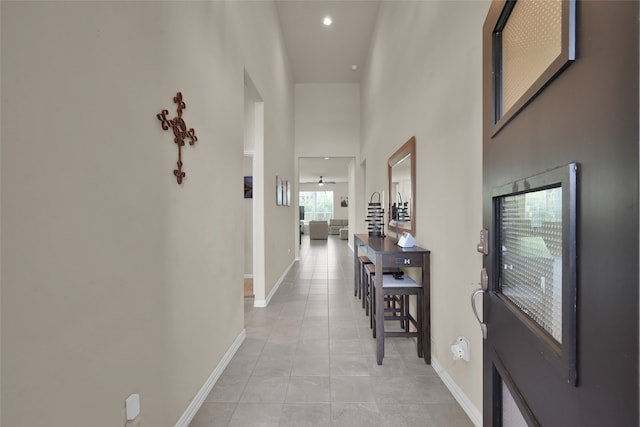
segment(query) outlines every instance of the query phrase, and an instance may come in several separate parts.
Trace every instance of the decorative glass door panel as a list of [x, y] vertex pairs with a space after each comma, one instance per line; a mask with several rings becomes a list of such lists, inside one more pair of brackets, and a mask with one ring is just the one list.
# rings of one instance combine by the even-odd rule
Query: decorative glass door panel
[[562, 189], [558, 187], [534, 192], [505, 197], [500, 200], [500, 208], [502, 220], [500, 233], [501, 265], [502, 272], [500, 286], [501, 292], [519, 309], [559, 343], [562, 343]]
[[535, 352], [542, 355], [559, 374], [566, 378], [567, 383], [575, 385], [577, 373], [576, 354], [576, 208], [577, 165], [574, 163], [498, 187], [493, 191], [493, 204], [496, 234], [494, 238], [495, 256], [491, 291], [518, 320], [531, 331], [536, 347]]

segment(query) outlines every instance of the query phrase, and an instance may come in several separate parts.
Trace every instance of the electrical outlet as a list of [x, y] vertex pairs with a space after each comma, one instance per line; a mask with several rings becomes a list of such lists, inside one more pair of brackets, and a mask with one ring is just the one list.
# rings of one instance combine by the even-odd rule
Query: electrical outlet
[[459, 336], [456, 341], [451, 347], [452, 357], [453, 355], [453, 360], [458, 360], [462, 359], [468, 362], [470, 361], [470, 351], [469, 344], [466, 338]]
[[[126, 415], [127, 421], [133, 421], [139, 416], [140, 412], [140, 396], [137, 392], [129, 396], [125, 401]], [[126, 424], [129, 426], [129, 423]]]

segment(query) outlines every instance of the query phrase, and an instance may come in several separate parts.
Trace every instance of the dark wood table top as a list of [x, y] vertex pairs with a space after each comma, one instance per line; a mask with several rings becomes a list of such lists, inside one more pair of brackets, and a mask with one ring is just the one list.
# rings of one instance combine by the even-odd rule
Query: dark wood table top
[[384, 237], [370, 236], [367, 234], [356, 234], [355, 238], [363, 244], [367, 246], [376, 252], [391, 253], [395, 252], [418, 253], [430, 253], [430, 250], [418, 246], [414, 246], [409, 248], [403, 248], [397, 245], [395, 238], [389, 237]]

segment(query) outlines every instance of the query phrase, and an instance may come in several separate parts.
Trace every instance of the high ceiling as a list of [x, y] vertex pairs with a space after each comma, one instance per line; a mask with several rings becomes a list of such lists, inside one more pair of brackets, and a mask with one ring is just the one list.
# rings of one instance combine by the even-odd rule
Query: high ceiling
[[[368, 0], [344, 1], [322, 0], [277, 0], [276, 6], [295, 83], [359, 83], [361, 75], [361, 70], [367, 57], [378, 11], [379, 1]], [[323, 25], [323, 20], [327, 16], [333, 20], [330, 26]], [[353, 65], [357, 66], [357, 70], [352, 70]]]
[[318, 158], [299, 158], [299, 183], [318, 183], [320, 176], [322, 176], [324, 181], [328, 182], [345, 183], [348, 181], [348, 167], [349, 163], [354, 158], [342, 157], [328, 158], [330, 159]]
[[[359, 83], [362, 69], [367, 58], [377, 16], [379, 1], [369, 0], [342, 1], [336, 0], [277, 0], [276, 5], [285, 44], [295, 83]], [[325, 181], [347, 182], [347, 167], [351, 158], [333, 158], [327, 160], [323, 158], [301, 158], [299, 162], [299, 183], [317, 183], [321, 175]], [[333, 20], [331, 26], [324, 26], [323, 21], [327, 16]]]

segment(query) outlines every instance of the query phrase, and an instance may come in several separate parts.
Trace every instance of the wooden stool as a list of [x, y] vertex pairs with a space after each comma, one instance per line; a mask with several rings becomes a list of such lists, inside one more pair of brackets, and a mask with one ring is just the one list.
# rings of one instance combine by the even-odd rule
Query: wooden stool
[[371, 287], [373, 283], [373, 279], [375, 276], [375, 264], [368, 264], [364, 266], [364, 279], [362, 282], [362, 295], [363, 307], [365, 310], [365, 314], [369, 315], [372, 302], [371, 297]]
[[[368, 257], [363, 255], [358, 257], [359, 268], [360, 270], [360, 280], [358, 283], [354, 282], [354, 296], [358, 296], [358, 298], [362, 299], [363, 282], [365, 279], [365, 266], [373, 263]], [[363, 305], [364, 308], [364, 302]]]
[[[375, 298], [374, 300], [373, 296], [374, 295], [373, 288], [375, 273], [375, 264], [367, 264], [363, 266], [364, 268], [364, 280], [362, 281], [363, 303], [363, 307], [365, 310], [365, 314], [368, 315], [373, 311]], [[385, 309], [390, 313], [397, 313], [401, 312], [401, 307], [396, 306], [400, 304], [401, 306], [404, 301], [395, 295], [385, 295], [385, 301], [387, 305]], [[383, 275], [387, 275], [392, 274], [398, 271], [398, 270], [394, 268], [392, 269], [387, 269], [383, 270]], [[373, 314], [370, 319], [370, 326], [373, 330]]]
[[[417, 351], [418, 357], [423, 357], [423, 341], [422, 332], [424, 319], [423, 318], [423, 287], [410, 278], [406, 276], [400, 279], [396, 279], [391, 275], [383, 275], [382, 286], [377, 285], [375, 276], [373, 274], [370, 293], [372, 304], [372, 312], [371, 316], [373, 333], [373, 337], [376, 338], [376, 324], [375, 317], [379, 315], [379, 310], [382, 310], [381, 314], [383, 317], [383, 327], [385, 320], [400, 320], [403, 331], [382, 331], [384, 338], [391, 337], [417, 337]], [[399, 313], [394, 307], [393, 311], [384, 308], [384, 302], [388, 296], [394, 296], [402, 301], [399, 305]], [[415, 319], [411, 314], [409, 310], [409, 295], [415, 295], [417, 303], [417, 314]], [[383, 307], [378, 307], [376, 303], [376, 292], [381, 290], [384, 294], [383, 303]], [[410, 331], [410, 325], [414, 326], [417, 331]], [[387, 313], [392, 313], [392, 315], [387, 315]]]

